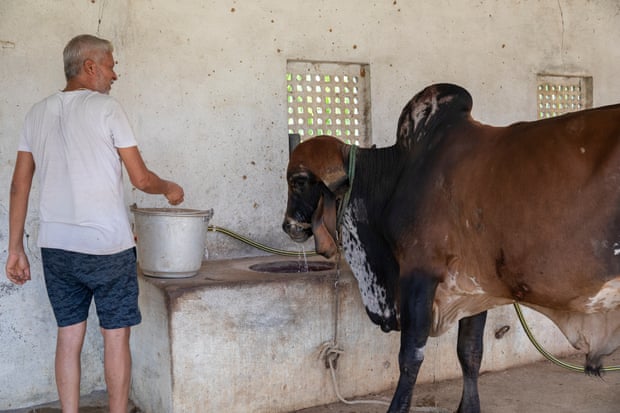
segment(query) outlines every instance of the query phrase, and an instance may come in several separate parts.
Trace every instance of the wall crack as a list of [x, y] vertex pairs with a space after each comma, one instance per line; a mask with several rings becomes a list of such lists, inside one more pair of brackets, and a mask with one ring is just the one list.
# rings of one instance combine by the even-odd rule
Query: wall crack
[[101, 0], [100, 5], [97, 28], [96, 35], [99, 36], [100, 36], [100, 29], [103, 18], [104, 10], [106, 5], [106, 1], [108, 0]]
[[564, 46], [565, 28], [565, 24], [563, 10], [561, 2], [561, 0], [557, 0], [558, 5], [560, 14], [561, 22], [561, 55], [563, 61], [564, 51]]

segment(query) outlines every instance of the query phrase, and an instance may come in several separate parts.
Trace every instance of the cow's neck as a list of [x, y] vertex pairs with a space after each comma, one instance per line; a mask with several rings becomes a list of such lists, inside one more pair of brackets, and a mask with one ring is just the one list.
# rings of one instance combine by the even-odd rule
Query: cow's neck
[[376, 149], [364, 149], [360, 148], [356, 156], [356, 172], [353, 182], [353, 187], [351, 195], [351, 200], [356, 199], [363, 199], [369, 212], [374, 214], [371, 216], [380, 216], [374, 213], [380, 213], [388, 201], [395, 188], [398, 178], [401, 174], [406, 160], [406, 153], [396, 146]]
[[344, 211], [342, 229], [342, 240], [345, 257], [357, 279], [364, 304], [371, 319], [386, 331], [398, 329], [398, 313], [395, 294], [398, 275], [398, 265], [385, 238], [381, 233], [382, 222], [376, 221], [381, 219], [385, 205], [391, 196], [405, 163], [405, 157], [402, 151], [394, 147], [375, 149], [359, 149], [356, 158], [356, 170], [349, 202]]

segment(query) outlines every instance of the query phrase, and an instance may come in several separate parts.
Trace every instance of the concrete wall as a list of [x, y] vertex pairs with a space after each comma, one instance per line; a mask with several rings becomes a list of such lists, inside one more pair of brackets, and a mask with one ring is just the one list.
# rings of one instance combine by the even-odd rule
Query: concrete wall
[[[186, 207], [215, 209], [214, 223], [273, 246], [296, 249], [280, 230], [286, 194], [284, 172], [288, 156], [285, 75], [287, 59], [357, 62], [370, 64], [373, 142], [382, 147], [393, 143], [399, 111], [412, 95], [431, 82], [446, 81], [463, 84], [474, 97], [474, 117], [494, 125], [535, 118], [535, 74], [541, 72], [591, 75], [594, 79], [594, 105], [616, 103], [620, 90], [617, 68], [620, 60], [620, 6], [616, 0], [501, 1], [481, 0], [358, 1], [200, 0], [169, 1], [71, 0], [48, 2], [29, 0], [1, 0], [0, 11], [0, 189], [0, 261], [3, 267], [6, 257], [8, 189], [23, 117], [33, 103], [64, 86], [61, 52], [69, 38], [84, 31], [108, 38], [116, 45], [119, 79], [111, 91], [123, 104], [133, 124], [148, 165], [163, 176], [173, 178], [186, 187]], [[45, 294], [36, 242], [37, 219], [35, 194], [27, 224], [28, 242], [34, 280], [21, 288], [0, 279], [0, 410], [55, 399], [53, 373], [54, 324]], [[84, 391], [102, 387], [100, 338], [93, 318], [84, 351]], [[258, 254], [254, 250], [224, 236], [210, 232], [208, 246], [212, 257], [224, 258]], [[163, 198], [141, 194], [127, 186], [128, 202], [144, 206], [165, 206]]]
[[[296, 274], [259, 273], [249, 270], [253, 265], [287, 261], [292, 258], [267, 256], [205, 262], [198, 274], [190, 279], [159, 279], [142, 277], [140, 303], [144, 315], [143, 322], [132, 331], [133, 371], [132, 400], [146, 412], [169, 412], [286, 413], [339, 401], [330, 372], [320, 351], [335, 342], [341, 351], [335, 363], [336, 382], [342, 398], [351, 399], [394, 389], [399, 376], [398, 359], [400, 336], [396, 331], [386, 334], [368, 320], [356, 282], [349, 267], [343, 263], [339, 270]], [[504, 369], [536, 360], [541, 357], [529, 344], [510, 306], [490, 312], [484, 338], [486, 351], [481, 371]], [[428, 341], [418, 382], [431, 382], [462, 376], [455, 349], [457, 330], [456, 325], [445, 334]], [[532, 319], [526, 308], [533, 332], [545, 332], [542, 344], [554, 354], [565, 354], [570, 348], [560, 331], [548, 320]], [[508, 329], [504, 335], [496, 335], [496, 330]]]

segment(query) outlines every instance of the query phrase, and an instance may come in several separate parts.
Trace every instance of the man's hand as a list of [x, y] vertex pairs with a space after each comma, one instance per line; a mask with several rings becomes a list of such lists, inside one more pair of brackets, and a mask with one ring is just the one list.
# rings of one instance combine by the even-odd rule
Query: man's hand
[[171, 205], [177, 205], [183, 202], [184, 198], [184, 192], [182, 187], [175, 183], [167, 180], [167, 190], [164, 195], [168, 200]]
[[6, 264], [6, 274], [8, 279], [14, 283], [18, 285], [22, 285], [31, 279], [29, 261], [25, 253], [13, 253], [9, 252]]

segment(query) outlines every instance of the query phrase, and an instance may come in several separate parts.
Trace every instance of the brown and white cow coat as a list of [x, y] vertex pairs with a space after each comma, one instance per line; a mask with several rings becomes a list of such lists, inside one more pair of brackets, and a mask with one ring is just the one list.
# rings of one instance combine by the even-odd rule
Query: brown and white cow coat
[[[289, 197], [284, 229], [294, 240], [303, 241], [313, 234], [317, 251], [328, 257], [336, 253], [337, 209], [340, 204], [342, 241], [345, 257], [357, 278], [368, 316], [385, 331], [401, 329], [400, 380], [389, 412], [407, 412], [428, 335], [440, 335], [455, 322], [459, 321], [458, 353], [464, 372], [464, 390], [459, 412], [479, 412], [477, 385], [486, 309], [517, 301], [549, 316], [562, 330], [573, 345], [587, 354], [586, 371], [598, 374], [602, 358], [620, 346], [620, 105], [569, 114], [558, 118], [498, 127], [484, 125], [470, 118], [472, 100], [468, 92], [456, 85], [440, 84], [425, 88], [404, 107], [399, 120], [397, 141], [394, 147], [350, 150], [348, 146], [332, 137], [317, 137], [300, 144], [292, 154], [288, 167]], [[355, 176], [349, 176], [349, 162], [355, 163]], [[351, 201], [343, 205], [348, 190]]]

